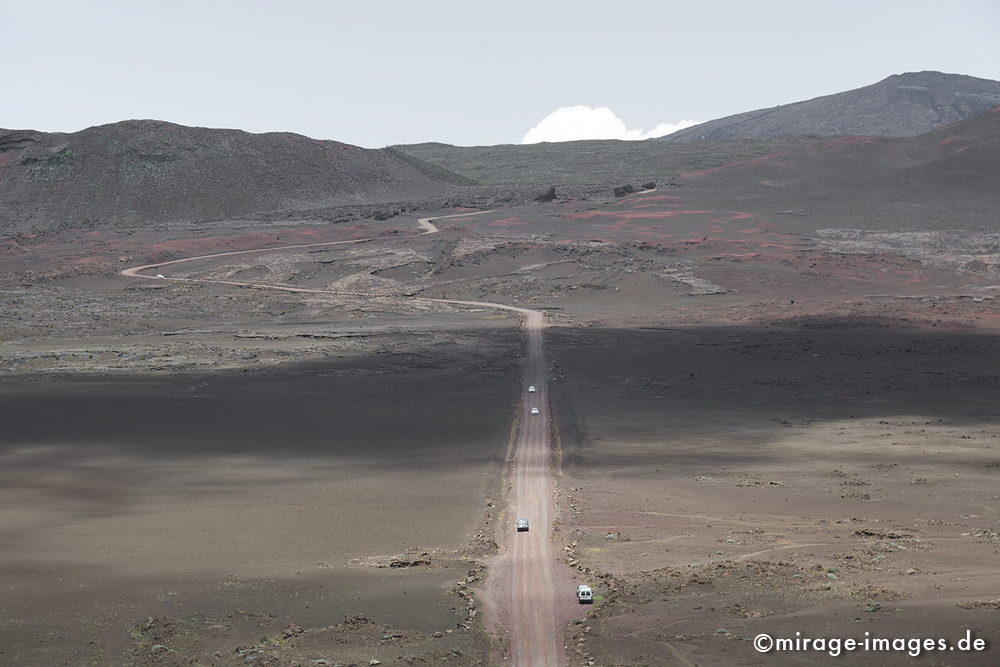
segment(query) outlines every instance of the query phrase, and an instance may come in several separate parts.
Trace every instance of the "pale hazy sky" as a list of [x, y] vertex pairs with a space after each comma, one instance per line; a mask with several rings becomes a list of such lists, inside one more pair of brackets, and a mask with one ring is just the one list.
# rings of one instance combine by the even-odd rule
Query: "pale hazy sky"
[[[705, 120], [856, 88], [905, 71], [935, 70], [1000, 80], [1000, 3], [995, 0], [839, 0], [831, 3], [806, 0], [521, 1], [486, 3], [469, 0], [163, 0], [0, 0], [0, 32], [5, 52], [0, 60], [0, 127], [68, 131], [130, 118], [155, 118], [188, 125], [292, 132], [371, 147], [432, 140], [465, 145], [520, 143], [531, 128], [561, 107], [593, 107], [583, 115], [633, 139], [682, 121]], [[569, 122], [580, 110], [562, 112], [551, 123]]]

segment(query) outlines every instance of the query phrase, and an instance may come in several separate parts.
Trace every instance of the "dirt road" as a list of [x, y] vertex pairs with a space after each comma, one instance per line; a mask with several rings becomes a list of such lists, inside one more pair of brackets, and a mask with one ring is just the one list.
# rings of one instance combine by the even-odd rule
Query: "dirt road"
[[[551, 449], [545, 361], [542, 343], [544, 316], [542, 312], [495, 303], [430, 299], [437, 302], [475, 306], [484, 306], [513, 311], [520, 315], [528, 338], [522, 389], [526, 398], [521, 407], [521, 426], [514, 449], [514, 464], [509, 512], [511, 519], [524, 518], [529, 521], [530, 531], [515, 533], [509, 546], [491, 563], [485, 603], [500, 624], [506, 624], [512, 664], [524, 667], [553, 667], [566, 664], [562, 627], [572, 608], [571, 583], [565, 573], [559, 572], [549, 537], [553, 494], [550, 472]], [[530, 385], [537, 389], [532, 394], [527, 391]], [[532, 408], [538, 408], [539, 414], [531, 414]]]
[[[556, 611], [557, 586], [554, 568], [555, 560], [550, 539], [552, 494], [549, 465], [551, 455], [546, 373], [542, 344], [543, 315], [536, 311], [528, 311], [524, 323], [528, 338], [524, 383], [536, 386], [537, 391], [529, 396], [523, 405], [524, 421], [516, 451], [511, 508], [517, 516], [527, 518], [534, 530], [515, 536], [512, 547], [501, 558], [509, 558], [514, 567], [511, 583], [513, 594], [511, 641], [514, 665], [551, 666], [566, 664], [561, 628]], [[531, 415], [531, 407], [538, 407], [539, 414]]]
[[[531, 527], [527, 533], [519, 533], [491, 567], [486, 604], [496, 615], [500, 625], [507, 624], [512, 663], [524, 667], [554, 667], [566, 664], [561, 626], [569, 616], [573, 601], [568, 577], [561, 571], [557, 577], [557, 565], [549, 538], [553, 492], [550, 476], [550, 419], [542, 338], [545, 317], [542, 312], [498, 303], [414, 297], [422, 301], [504, 310], [518, 314], [528, 337], [522, 390], [527, 398], [522, 404], [521, 429], [515, 445], [510, 514], [528, 519]], [[134, 267], [121, 271], [121, 275], [138, 278], [221, 284], [293, 292], [341, 294], [337, 291], [245, 282], [149, 275], [143, 273], [182, 263], [214, 258], [279, 250], [361, 243], [373, 240], [369, 238], [214, 254]], [[488, 211], [421, 218], [418, 223], [425, 235], [439, 232], [432, 220], [488, 213]], [[536, 392], [527, 393], [528, 385], [536, 386]], [[532, 407], [538, 407], [539, 414], [531, 415]]]

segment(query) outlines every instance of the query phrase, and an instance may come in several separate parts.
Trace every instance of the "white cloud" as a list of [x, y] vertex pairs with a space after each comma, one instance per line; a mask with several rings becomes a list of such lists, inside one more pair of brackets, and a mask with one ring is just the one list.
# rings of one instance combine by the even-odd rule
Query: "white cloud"
[[700, 123], [703, 121], [685, 120], [676, 123], [661, 123], [649, 131], [638, 129], [627, 129], [625, 123], [606, 107], [591, 107], [579, 105], [560, 108], [548, 115], [528, 131], [522, 140], [522, 144], [598, 139], [639, 140], [663, 136]]

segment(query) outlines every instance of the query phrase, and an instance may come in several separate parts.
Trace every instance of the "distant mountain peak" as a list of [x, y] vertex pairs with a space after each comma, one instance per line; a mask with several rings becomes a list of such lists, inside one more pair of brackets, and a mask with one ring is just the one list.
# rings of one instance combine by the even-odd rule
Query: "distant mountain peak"
[[663, 137], [658, 140], [670, 142], [711, 141], [749, 139], [764, 139], [787, 135], [826, 136], [868, 135], [873, 136], [913, 136], [981, 114], [1000, 104], [1000, 82], [971, 76], [930, 71], [895, 74], [869, 86], [766, 109], [760, 109], [706, 122]]

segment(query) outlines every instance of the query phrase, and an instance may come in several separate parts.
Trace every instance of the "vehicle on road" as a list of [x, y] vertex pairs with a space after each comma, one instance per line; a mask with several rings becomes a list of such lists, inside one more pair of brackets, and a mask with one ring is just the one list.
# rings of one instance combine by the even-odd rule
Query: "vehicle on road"
[[156, 274], [155, 278], [156, 277], [158, 279], [163, 279], [166, 277], [162, 274]]
[[527, 519], [523, 518], [519, 518], [516, 522], [516, 530], [519, 532], [529, 531], [529, 523]]
[[530, 411], [531, 416], [532, 415], [538, 415], [540, 414], [540, 410], [536, 407], [532, 407]]
[[578, 599], [581, 604], [593, 603], [593, 592], [590, 586], [580, 584], [577, 588], [576, 594]]
[[534, 385], [530, 385], [527, 390], [530, 393], [534, 393], [536, 392], [536, 388]]

